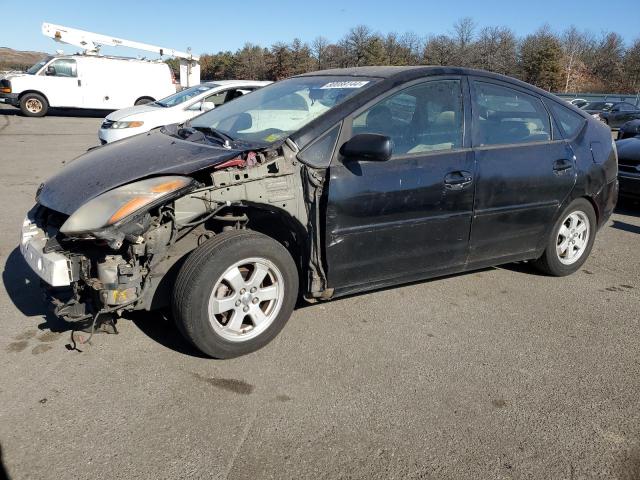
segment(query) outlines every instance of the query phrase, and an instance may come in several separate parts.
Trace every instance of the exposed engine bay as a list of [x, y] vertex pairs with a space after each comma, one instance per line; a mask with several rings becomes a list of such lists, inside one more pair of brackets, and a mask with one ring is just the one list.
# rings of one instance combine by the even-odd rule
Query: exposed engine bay
[[65, 233], [65, 223], [70, 221], [68, 216], [38, 204], [30, 211], [24, 224], [21, 245], [26, 259], [44, 280], [43, 284], [57, 316], [68, 321], [94, 321], [100, 315], [115, 317], [132, 310], [149, 310], [169, 306], [172, 285], [181, 264], [191, 251], [210, 238], [224, 231], [235, 229], [253, 229], [270, 235], [284, 245], [299, 263], [303, 290], [309, 300], [330, 297], [321, 256], [321, 239], [319, 225], [319, 206], [326, 171], [313, 169], [296, 160], [297, 148], [289, 139], [279, 145], [260, 151], [252, 150], [243, 152], [236, 157], [195, 173], [174, 194], [107, 227], [79, 233]]

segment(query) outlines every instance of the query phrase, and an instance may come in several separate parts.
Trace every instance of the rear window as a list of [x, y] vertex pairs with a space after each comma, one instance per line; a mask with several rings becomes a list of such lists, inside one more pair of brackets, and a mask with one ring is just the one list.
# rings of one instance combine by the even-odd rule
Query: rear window
[[570, 110], [570, 109], [551, 101], [545, 101], [550, 109], [554, 118], [558, 122], [565, 137], [566, 138], [571, 138], [578, 134], [586, 120], [579, 114]]
[[481, 145], [500, 145], [549, 141], [551, 137], [551, 128], [548, 114], [540, 99], [533, 96], [511, 88], [494, 84], [475, 81], [475, 97], [476, 107], [474, 117], [477, 130], [477, 142]]

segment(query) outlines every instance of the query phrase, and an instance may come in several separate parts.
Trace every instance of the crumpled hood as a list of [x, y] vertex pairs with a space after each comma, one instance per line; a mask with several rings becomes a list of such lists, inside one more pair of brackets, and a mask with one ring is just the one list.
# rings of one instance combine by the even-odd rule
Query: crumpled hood
[[113, 121], [118, 121], [134, 115], [146, 115], [155, 113], [160, 114], [166, 109], [162, 107], [156, 106], [152, 106], [152, 104], [145, 104], [147, 105], [142, 105], [124, 108], [113, 112], [107, 115], [106, 119]]
[[[157, 129], [150, 132], [99, 147], [82, 155], [68, 164], [57, 174], [46, 181], [42, 187], [38, 196], [38, 202], [51, 209], [69, 215], [89, 200], [113, 188], [152, 176], [165, 175], [187, 175], [223, 162], [240, 154], [242, 150], [230, 150], [214, 145], [191, 142], [162, 133], [163, 129]], [[174, 131], [178, 126], [172, 125], [164, 128]]]

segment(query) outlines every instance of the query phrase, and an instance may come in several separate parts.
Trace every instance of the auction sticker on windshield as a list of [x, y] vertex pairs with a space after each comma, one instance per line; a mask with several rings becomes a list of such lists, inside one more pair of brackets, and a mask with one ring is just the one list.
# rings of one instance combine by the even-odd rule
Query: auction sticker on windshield
[[356, 88], [360, 88], [370, 82], [368, 81], [338, 81], [336, 82], [330, 82], [320, 87], [320, 89], [341, 89]]

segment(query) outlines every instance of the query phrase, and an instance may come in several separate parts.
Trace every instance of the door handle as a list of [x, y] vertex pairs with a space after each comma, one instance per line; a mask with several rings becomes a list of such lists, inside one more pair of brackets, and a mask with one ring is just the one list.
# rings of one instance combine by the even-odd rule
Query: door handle
[[81, 80], [79, 78], [77, 81], [77, 84], [80, 88], [81, 84]]
[[473, 182], [473, 178], [470, 172], [464, 171], [455, 171], [447, 174], [444, 178], [444, 184], [446, 189], [453, 190], [461, 190], [468, 186]]
[[559, 159], [554, 162], [553, 167], [554, 172], [559, 173], [570, 169], [573, 168], [573, 163], [571, 160], [567, 159]]

